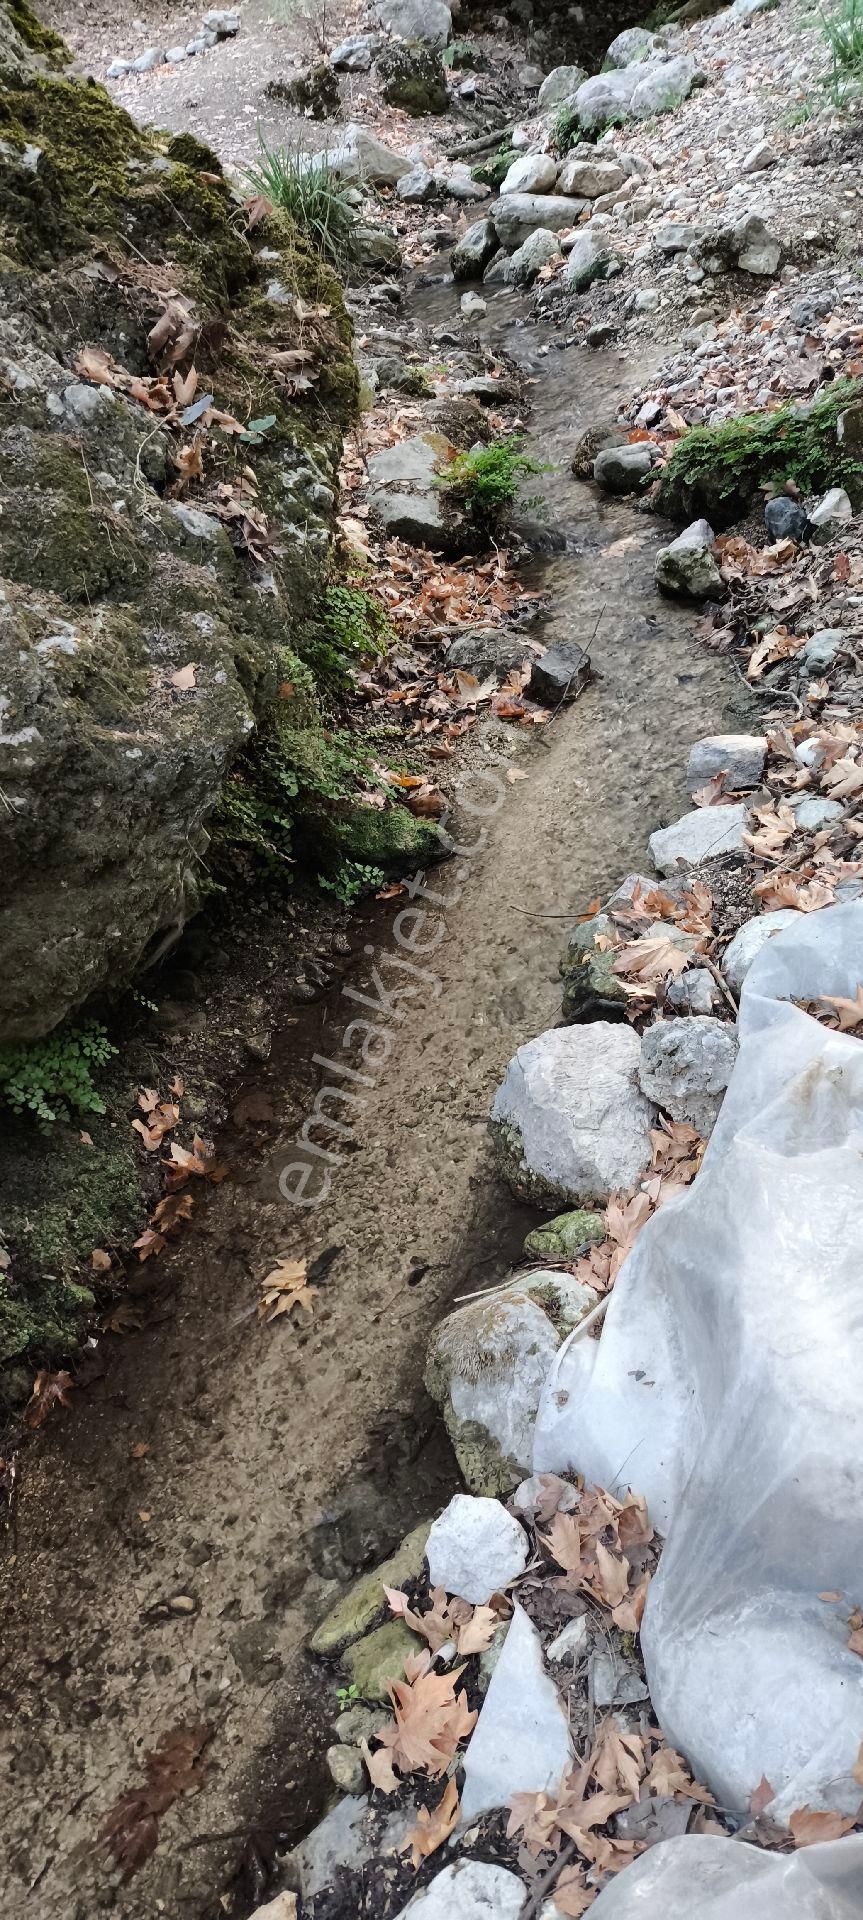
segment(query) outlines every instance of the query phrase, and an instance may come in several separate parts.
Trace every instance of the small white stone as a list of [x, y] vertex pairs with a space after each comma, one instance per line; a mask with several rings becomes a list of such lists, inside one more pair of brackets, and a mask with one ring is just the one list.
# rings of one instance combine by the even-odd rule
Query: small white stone
[[440, 1871], [429, 1884], [413, 1896], [395, 1920], [517, 1920], [524, 1901], [526, 1889], [521, 1880], [504, 1868], [483, 1862], [462, 1859]]
[[587, 1616], [583, 1614], [570, 1620], [546, 1649], [546, 1659], [554, 1663], [570, 1661], [575, 1665], [588, 1644], [588, 1629]]
[[718, 854], [737, 851], [744, 845], [743, 836], [748, 817], [746, 805], [741, 803], [728, 806], [697, 808], [671, 825], [652, 834], [648, 844], [657, 871], [664, 875], [672, 875], [679, 864], [696, 865]]
[[519, 1522], [496, 1500], [456, 1494], [430, 1529], [426, 1548], [431, 1586], [444, 1586], [445, 1591], [476, 1605], [486, 1605], [493, 1592], [504, 1589], [523, 1572], [528, 1558], [528, 1540]]

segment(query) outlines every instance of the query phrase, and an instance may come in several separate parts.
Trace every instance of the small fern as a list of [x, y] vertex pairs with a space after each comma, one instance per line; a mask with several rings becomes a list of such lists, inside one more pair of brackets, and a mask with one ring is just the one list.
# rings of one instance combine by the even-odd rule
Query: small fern
[[41, 1041], [0, 1048], [0, 1098], [17, 1114], [29, 1113], [45, 1124], [69, 1118], [71, 1113], [104, 1113], [105, 1105], [93, 1081], [93, 1070], [106, 1064], [117, 1052], [100, 1025], [89, 1023], [81, 1027], [54, 1034]]

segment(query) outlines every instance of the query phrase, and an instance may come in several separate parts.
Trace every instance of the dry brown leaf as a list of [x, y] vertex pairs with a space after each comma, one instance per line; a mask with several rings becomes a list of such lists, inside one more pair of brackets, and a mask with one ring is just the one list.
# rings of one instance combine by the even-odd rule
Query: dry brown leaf
[[750, 1810], [754, 1818], [758, 1818], [775, 1798], [775, 1790], [764, 1774], [750, 1796]]
[[863, 983], [857, 987], [854, 999], [841, 996], [819, 995], [816, 1005], [830, 1009], [837, 1014], [840, 1032], [851, 1031], [863, 1021]]
[[456, 1828], [460, 1815], [460, 1805], [455, 1780], [449, 1780], [441, 1799], [433, 1810], [420, 1807], [417, 1817], [417, 1823], [408, 1834], [398, 1851], [405, 1851], [409, 1845], [412, 1851], [412, 1864], [415, 1870], [445, 1842]]
[[139, 1261], [143, 1262], [151, 1256], [157, 1256], [164, 1248], [166, 1244], [165, 1236], [149, 1226], [133, 1244], [133, 1249], [137, 1251], [139, 1256]]
[[460, 1656], [467, 1657], [472, 1654], [482, 1653], [489, 1647], [500, 1623], [499, 1616], [492, 1607], [480, 1605], [475, 1608], [471, 1618], [457, 1631], [457, 1649]]
[[825, 1841], [835, 1841], [851, 1831], [855, 1824], [856, 1815], [846, 1816], [837, 1811], [813, 1809], [806, 1805], [789, 1815], [788, 1825], [796, 1847], [800, 1848]]
[[309, 1325], [314, 1313], [313, 1303], [319, 1289], [309, 1285], [306, 1277], [307, 1263], [305, 1259], [298, 1261], [286, 1257], [281, 1259], [261, 1284], [261, 1295], [258, 1305], [258, 1315], [269, 1324], [286, 1313], [299, 1325]]
[[191, 663], [171, 674], [170, 679], [171, 685], [178, 691], [193, 690], [196, 686], [196, 675], [197, 669], [195, 663]]
[[552, 1900], [556, 1912], [564, 1916], [566, 1920], [576, 1920], [588, 1910], [598, 1896], [598, 1888], [588, 1888], [585, 1883], [583, 1870], [573, 1867], [568, 1867], [563, 1869], [552, 1890]]
[[401, 1783], [393, 1770], [390, 1754], [388, 1748], [379, 1748], [373, 1754], [370, 1750], [366, 1738], [362, 1737], [359, 1744], [372, 1785], [386, 1795], [397, 1791]]
[[71, 1408], [72, 1403], [67, 1395], [75, 1389], [75, 1383], [69, 1371], [61, 1370], [52, 1373], [46, 1369], [40, 1369], [35, 1376], [30, 1397], [24, 1411], [24, 1424], [32, 1430], [42, 1425], [55, 1407]]
[[630, 1567], [626, 1558], [618, 1559], [601, 1541], [597, 1541], [595, 1548], [597, 1567], [597, 1585], [601, 1598], [612, 1609], [618, 1607], [624, 1599], [628, 1590]]
[[173, 454], [174, 464], [184, 480], [203, 479], [204, 475], [202, 448], [202, 443], [199, 438], [188, 445], [179, 447]]
[[381, 1730], [379, 1737], [382, 1746], [389, 1750], [393, 1765], [403, 1773], [421, 1769], [434, 1778], [445, 1772], [454, 1756], [460, 1740], [472, 1730], [478, 1714], [468, 1709], [465, 1691], [456, 1696], [455, 1687], [464, 1670], [463, 1665], [441, 1674], [414, 1667], [409, 1678], [409, 1665], [405, 1663], [406, 1680], [388, 1683], [394, 1711], [394, 1720]]
[[112, 1263], [112, 1258], [110, 1254], [101, 1249], [94, 1249], [91, 1255], [91, 1266], [94, 1271], [99, 1272], [106, 1272], [110, 1270]]

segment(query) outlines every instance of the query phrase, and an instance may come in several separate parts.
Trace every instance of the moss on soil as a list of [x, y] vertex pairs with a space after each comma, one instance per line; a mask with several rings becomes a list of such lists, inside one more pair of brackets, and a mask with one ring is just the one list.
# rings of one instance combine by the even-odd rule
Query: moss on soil
[[855, 506], [863, 500], [863, 465], [858, 444], [837, 437], [839, 415], [863, 397], [863, 381], [837, 381], [815, 402], [801, 406], [787, 406], [773, 412], [743, 416], [717, 427], [695, 429], [679, 443], [660, 479], [655, 504], [658, 510], [675, 520], [686, 521], [704, 514], [717, 529], [729, 526], [745, 513], [759, 487], [794, 480], [804, 495], [834, 485], [845, 486]]

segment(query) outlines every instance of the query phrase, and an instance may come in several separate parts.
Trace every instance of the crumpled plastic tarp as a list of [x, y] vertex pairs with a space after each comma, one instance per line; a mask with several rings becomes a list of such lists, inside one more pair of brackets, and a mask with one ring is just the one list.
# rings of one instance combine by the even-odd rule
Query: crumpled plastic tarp
[[590, 1910], [591, 1920], [858, 1920], [863, 1910], [863, 1835], [854, 1835], [835, 1842], [817, 1844], [790, 1855], [765, 1852], [746, 1844], [707, 1836], [679, 1837], [659, 1843], [609, 1883]]
[[852, 1773], [863, 1739], [863, 1659], [848, 1650], [848, 1614], [863, 1598], [863, 1041], [831, 1031], [789, 1001], [825, 994], [853, 997], [863, 976], [863, 904], [853, 903], [807, 915], [767, 944], [746, 975], [739, 1014], [740, 1054], [699, 1175], [690, 1189], [651, 1218], [617, 1279], [600, 1341], [569, 1339], [559, 1351], [543, 1392], [535, 1433], [534, 1470], [577, 1470], [609, 1488], [627, 1485], [646, 1495], [653, 1521], [667, 1537], [643, 1621], [642, 1645], [653, 1704], [665, 1734], [725, 1807], [744, 1810], [763, 1775], [776, 1791], [769, 1813], [780, 1820], [803, 1804], [854, 1811], [862, 1792]]

